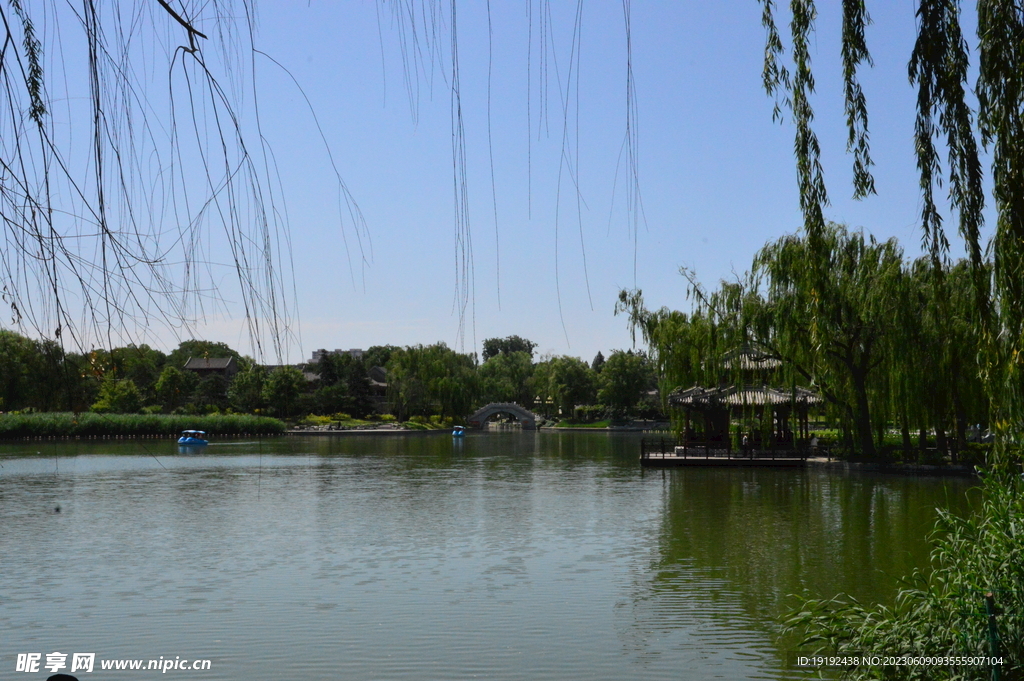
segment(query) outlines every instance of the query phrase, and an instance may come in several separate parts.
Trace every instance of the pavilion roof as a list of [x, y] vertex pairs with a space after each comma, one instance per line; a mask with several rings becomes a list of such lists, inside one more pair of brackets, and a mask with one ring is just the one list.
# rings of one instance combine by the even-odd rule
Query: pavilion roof
[[215, 358], [201, 357], [190, 357], [184, 365], [184, 369], [196, 371], [197, 370], [224, 370], [232, 367], [235, 363], [234, 357]]
[[781, 361], [770, 355], [756, 344], [745, 343], [739, 348], [726, 352], [721, 363], [722, 368], [731, 369], [737, 368], [744, 371], [755, 370], [765, 370], [777, 368], [781, 365]]
[[795, 403], [805, 405], [822, 403], [821, 397], [807, 388], [798, 387], [791, 391], [786, 391], [762, 385], [763, 386], [726, 386], [715, 388], [707, 388], [696, 386], [686, 389], [678, 389], [670, 394], [668, 400], [671, 406], [700, 409], [718, 406], [732, 407], [739, 406], [781, 405]]

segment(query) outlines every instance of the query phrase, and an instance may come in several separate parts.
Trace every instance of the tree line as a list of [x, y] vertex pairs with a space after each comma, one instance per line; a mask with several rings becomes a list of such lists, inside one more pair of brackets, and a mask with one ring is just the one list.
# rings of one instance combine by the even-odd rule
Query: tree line
[[644, 352], [614, 349], [606, 360], [600, 351], [590, 364], [573, 356], [547, 356], [534, 360], [534, 343], [516, 336], [484, 340], [483, 362], [478, 364], [473, 356], [457, 353], [442, 343], [404, 348], [396, 351], [387, 366], [389, 398], [397, 416], [436, 414], [447, 417], [470, 414], [476, 407], [493, 402], [516, 403], [545, 417], [586, 420], [657, 416], [661, 413], [660, 400], [650, 398], [649, 392], [657, 386], [654, 367]]
[[[387, 345], [370, 347], [360, 358], [344, 352], [322, 353], [315, 362], [294, 366], [265, 367], [224, 344], [199, 340], [185, 341], [168, 354], [144, 344], [79, 353], [64, 352], [55, 341], [31, 339], [8, 330], [0, 330], [0, 411], [208, 414], [213, 413], [255, 413], [294, 418], [311, 414], [324, 415], [344, 414], [361, 419], [383, 410], [404, 421], [415, 416], [437, 416], [459, 420], [489, 402], [514, 402], [548, 417], [593, 419], [656, 415], [661, 404], [648, 394], [656, 385], [654, 366], [643, 352], [614, 350], [606, 360], [600, 352], [591, 363], [569, 356], [534, 357], [535, 343], [517, 336], [484, 340], [482, 355], [458, 353], [443, 343], [402, 347]], [[219, 374], [201, 376], [183, 367], [189, 358], [222, 358], [233, 357], [239, 370], [231, 377]]]

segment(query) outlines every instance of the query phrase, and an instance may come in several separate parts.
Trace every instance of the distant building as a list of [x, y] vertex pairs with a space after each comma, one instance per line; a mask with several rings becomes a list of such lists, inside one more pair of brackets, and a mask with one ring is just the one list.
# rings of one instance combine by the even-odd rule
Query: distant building
[[387, 393], [388, 389], [386, 369], [384, 367], [376, 366], [370, 368], [368, 373], [371, 395], [376, 411], [380, 413], [390, 413], [392, 405], [387, 398]]
[[313, 350], [311, 361], [308, 363], [313, 364], [319, 362], [322, 357], [329, 354], [337, 355], [348, 354], [354, 359], [362, 361], [365, 352], [361, 349], [351, 349], [347, 350], [337, 349], [329, 351], [325, 349]]
[[236, 361], [234, 357], [219, 358], [202, 358], [190, 357], [183, 367], [184, 370], [194, 372], [201, 378], [212, 375], [220, 375], [229, 380], [233, 378], [239, 369]]

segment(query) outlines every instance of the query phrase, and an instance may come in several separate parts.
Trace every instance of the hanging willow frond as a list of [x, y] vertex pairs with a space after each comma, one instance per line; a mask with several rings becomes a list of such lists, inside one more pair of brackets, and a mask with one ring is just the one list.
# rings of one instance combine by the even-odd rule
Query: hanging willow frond
[[766, 39], [764, 63], [762, 74], [763, 85], [767, 93], [775, 99], [773, 110], [773, 121], [780, 121], [782, 116], [782, 108], [791, 108], [792, 104], [788, 94], [791, 84], [788, 69], [780, 63], [780, 58], [785, 52], [774, 18], [774, 0], [762, 0], [762, 24], [766, 30]]
[[854, 198], [862, 198], [875, 193], [874, 179], [870, 171], [873, 162], [870, 155], [868, 127], [868, 113], [866, 99], [857, 77], [857, 71], [860, 64], [865, 62], [870, 66], [874, 66], [866, 44], [865, 29], [871, 22], [863, 0], [843, 0], [842, 55], [844, 82], [845, 109], [848, 129], [847, 152], [854, 155], [853, 179], [854, 189]]
[[[290, 336], [291, 301], [285, 296], [288, 238], [274, 159], [260, 125], [256, 89], [253, 0], [228, 0], [171, 2], [83, 0], [77, 3], [0, 1], [0, 289], [13, 326], [79, 346], [133, 339], [158, 325], [177, 337], [193, 335], [194, 326], [214, 311], [234, 314], [225, 299], [236, 299], [246, 320], [256, 355], [268, 340], [279, 358]], [[338, 175], [339, 208], [348, 209], [356, 235], [362, 241], [366, 225]], [[223, 283], [225, 271], [233, 273], [237, 288], [230, 295]]]
[[814, 245], [819, 239], [825, 224], [823, 209], [829, 203], [820, 158], [820, 145], [811, 125], [815, 115], [808, 97], [815, 92], [815, 81], [811, 67], [809, 39], [813, 31], [816, 9], [814, 0], [791, 0], [792, 15], [791, 26], [794, 69], [791, 88], [792, 113], [796, 131], [794, 147], [796, 157], [801, 210], [804, 218], [804, 225], [814, 250]]
[[[11, 7], [20, 21], [23, 35], [23, 48], [28, 67], [27, 71], [24, 75], [26, 88], [31, 104], [29, 115], [38, 125], [42, 126], [42, 119], [46, 112], [43, 93], [42, 46], [35, 33], [35, 29], [30, 17], [25, 13], [20, 0], [10, 0]], [[10, 27], [7, 27], [8, 38], [11, 34]]]
[[974, 135], [971, 110], [965, 99], [968, 62], [968, 48], [960, 29], [959, 3], [954, 0], [922, 0], [917, 10], [918, 35], [908, 68], [910, 82], [918, 86], [917, 113], [915, 124], [915, 145], [923, 199], [922, 218], [925, 246], [936, 265], [948, 254], [949, 246], [935, 202], [933, 188], [942, 181], [938, 176], [941, 166], [934, 140], [941, 134], [945, 136], [949, 166], [950, 198], [960, 217], [960, 231], [966, 241], [972, 262], [979, 272], [983, 261], [979, 237], [984, 202], [981, 167]]

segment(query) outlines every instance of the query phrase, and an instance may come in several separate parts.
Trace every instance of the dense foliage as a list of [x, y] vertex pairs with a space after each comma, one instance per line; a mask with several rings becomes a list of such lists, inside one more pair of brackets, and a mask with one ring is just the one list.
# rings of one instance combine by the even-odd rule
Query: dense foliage
[[[642, 402], [655, 381], [652, 365], [643, 354], [615, 350], [600, 372], [578, 358], [562, 356], [532, 360], [533, 342], [517, 336], [483, 341], [492, 354], [480, 365], [474, 355], [459, 353], [440, 343], [428, 346], [373, 346], [359, 356], [346, 352], [325, 352], [308, 365], [264, 367], [221, 343], [190, 340], [167, 355], [144, 345], [93, 351], [85, 355], [64, 354], [53, 343], [33, 341], [10, 331], [0, 331], [0, 411], [89, 412], [108, 414], [176, 414], [253, 413], [297, 420], [308, 415], [366, 418], [376, 414], [393, 414], [403, 421], [433, 417], [457, 421], [490, 402], [514, 402], [552, 418], [580, 418], [591, 421], [609, 417], [652, 416], [651, 406]], [[190, 357], [234, 358], [240, 370], [232, 374], [211, 372], [201, 375], [184, 367]]]
[[[819, 249], [831, 275], [820, 281], [807, 267], [812, 243], [804, 234], [786, 236], [766, 245], [755, 257], [750, 272], [738, 282], [724, 282], [718, 290], [709, 293], [692, 284], [694, 305], [690, 314], [664, 309], [653, 312], [646, 308], [640, 291], [622, 291], [618, 311], [628, 313], [630, 326], [642, 334], [658, 372], [663, 393], [676, 388], [740, 380], [740, 376], [721, 373], [724, 358], [739, 347], [753, 347], [782, 363], [777, 377], [780, 387], [805, 386], [817, 391], [826, 401], [824, 416], [838, 424], [847, 451], [864, 458], [880, 457], [888, 430], [899, 429], [904, 452], [933, 442], [940, 455], [965, 449], [969, 432], [990, 426], [989, 402], [983, 385], [969, 269], [963, 261], [940, 269], [940, 284], [929, 260], [906, 261], [895, 239], [884, 242], [832, 223], [820, 235]], [[917, 444], [911, 441], [910, 431], [918, 432]]]
[[[870, 408], [887, 406], [908, 441], [910, 421], [931, 424], [940, 443], [951, 425], [959, 441], [966, 424], [982, 413], [995, 435], [988, 463], [994, 472], [984, 488], [983, 510], [966, 522], [944, 518], [938, 529], [935, 572], [900, 593], [896, 608], [862, 608], [855, 604], [811, 602], [793, 621], [829, 652], [847, 651], [949, 655], [994, 652], [995, 644], [984, 646], [980, 594], [992, 593], [990, 606], [1003, 608], [998, 625], [1009, 667], [851, 669], [846, 675], [858, 678], [1000, 678], [1019, 678], [1022, 673], [1021, 599], [1024, 511], [1015, 457], [1024, 432], [1024, 194], [1024, 119], [1020, 116], [1024, 92], [1024, 14], [1018, 1], [978, 0], [974, 16], [964, 21], [961, 3], [954, 0], [918, 0], [916, 14], [917, 39], [907, 65], [911, 83], [918, 91], [913, 145], [920, 177], [923, 235], [928, 257], [903, 276], [898, 299], [916, 319], [907, 322], [900, 315], [890, 332], [889, 360], [879, 364], [871, 394], [884, 393]], [[788, 53], [778, 29], [775, 1], [761, 0], [766, 35], [764, 85], [777, 99], [776, 114], [788, 109], [795, 127], [795, 156], [807, 258], [794, 266], [810, 294], [807, 332], [829, 322], [831, 301], [825, 295], [832, 273], [824, 208], [828, 202], [810, 98], [816, 86], [811, 64], [816, 1], [793, 0], [789, 3], [791, 44]], [[865, 33], [870, 21], [864, 0], [843, 1], [842, 48], [844, 95], [856, 197], [874, 193], [868, 139], [868, 103], [857, 78], [860, 67], [872, 64]], [[943, 182], [942, 146], [946, 152], [949, 198], [968, 257], [964, 263], [949, 264], [949, 244], [935, 191]], [[988, 243], [983, 240], [984, 208], [991, 197], [997, 220]], [[962, 26], [976, 23], [973, 45]]]
[[533, 351], [537, 344], [533, 342], [515, 335], [504, 338], [490, 338], [484, 340], [483, 345], [482, 360], [485, 362], [490, 359], [499, 355], [506, 355], [514, 353], [521, 352], [528, 354], [532, 360]]

